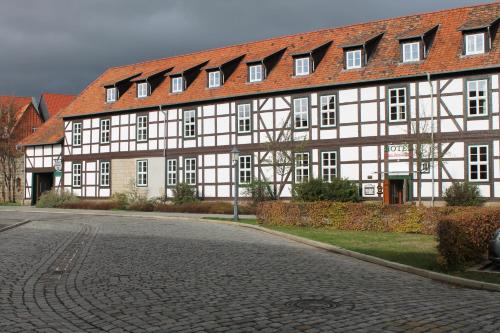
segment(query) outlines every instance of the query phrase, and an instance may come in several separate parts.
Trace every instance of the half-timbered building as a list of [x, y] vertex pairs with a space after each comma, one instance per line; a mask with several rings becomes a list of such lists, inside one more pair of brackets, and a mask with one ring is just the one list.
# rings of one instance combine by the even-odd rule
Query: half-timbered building
[[[30, 181], [35, 173], [58, 171], [54, 185], [84, 198], [109, 198], [113, 193], [126, 191], [132, 183], [152, 197], [172, 194], [171, 189], [181, 181], [196, 186], [199, 196], [208, 199], [228, 199], [234, 195], [233, 183], [245, 184], [254, 179], [280, 184], [280, 197], [291, 197], [293, 184], [315, 178], [330, 180], [335, 177], [347, 178], [358, 183], [364, 199], [399, 203], [421, 199], [441, 198], [445, 189], [454, 182], [468, 181], [478, 185], [482, 195], [492, 201], [500, 200], [500, 132], [499, 91], [500, 43], [497, 33], [500, 15], [500, 2], [488, 4], [383, 20], [281, 37], [198, 52], [108, 69], [86, 87], [69, 106], [26, 141], [26, 198], [32, 198], [33, 190]], [[271, 159], [270, 143], [282, 144], [284, 151], [292, 144], [302, 142], [300, 150], [290, 150], [293, 162], [279, 182]], [[230, 151], [234, 146], [241, 152], [236, 177]]]

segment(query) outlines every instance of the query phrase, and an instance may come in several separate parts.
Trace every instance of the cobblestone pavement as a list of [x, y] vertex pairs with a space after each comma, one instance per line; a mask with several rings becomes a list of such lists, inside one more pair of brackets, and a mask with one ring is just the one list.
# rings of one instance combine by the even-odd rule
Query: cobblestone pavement
[[[375, 332], [449, 332], [500, 332], [500, 294], [452, 287], [426, 279], [322, 251], [260, 232], [227, 225], [104, 216], [81, 216], [74, 214], [17, 213], [20, 219], [31, 218], [33, 222], [0, 234], [0, 332], [303, 332], [338, 332], [342, 331]], [[0, 220], [8, 213], [0, 212]]]

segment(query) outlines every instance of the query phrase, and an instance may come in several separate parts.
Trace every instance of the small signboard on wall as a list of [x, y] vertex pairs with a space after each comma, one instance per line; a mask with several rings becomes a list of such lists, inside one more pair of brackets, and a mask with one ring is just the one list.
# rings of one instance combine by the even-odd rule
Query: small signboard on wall
[[54, 175], [55, 177], [62, 176], [62, 163], [61, 159], [54, 159]]
[[364, 195], [367, 196], [371, 196], [375, 195], [375, 186], [371, 185], [368, 185], [364, 187]]
[[384, 151], [384, 157], [387, 159], [393, 159], [408, 158], [410, 153], [410, 151], [409, 144], [405, 143], [403, 144], [390, 144], [385, 146]]

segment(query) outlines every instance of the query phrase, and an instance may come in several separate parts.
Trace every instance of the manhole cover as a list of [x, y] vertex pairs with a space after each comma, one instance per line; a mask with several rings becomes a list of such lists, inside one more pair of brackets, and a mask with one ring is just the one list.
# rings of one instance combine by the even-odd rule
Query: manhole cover
[[301, 299], [287, 302], [285, 305], [288, 307], [293, 308], [300, 310], [315, 311], [334, 311], [351, 310], [354, 308], [354, 304], [349, 302], [345, 302], [340, 300], [334, 300], [336, 301], [321, 298], [315, 299], [311, 298], [309, 299]]

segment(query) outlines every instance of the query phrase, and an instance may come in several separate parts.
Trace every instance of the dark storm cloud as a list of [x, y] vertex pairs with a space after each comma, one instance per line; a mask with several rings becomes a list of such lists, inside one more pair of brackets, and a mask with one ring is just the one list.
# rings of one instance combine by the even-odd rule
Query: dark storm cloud
[[77, 93], [108, 67], [125, 64], [275, 36], [396, 16], [480, 3], [485, 1], [463, 0], [436, 1], [432, 0], [409, 1], [397, 0], [337, 0], [145, 0], [0, 0], [0, 94], [31, 95], [37, 96], [44, 91], [67, 93]]

